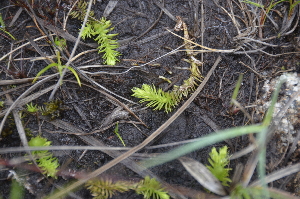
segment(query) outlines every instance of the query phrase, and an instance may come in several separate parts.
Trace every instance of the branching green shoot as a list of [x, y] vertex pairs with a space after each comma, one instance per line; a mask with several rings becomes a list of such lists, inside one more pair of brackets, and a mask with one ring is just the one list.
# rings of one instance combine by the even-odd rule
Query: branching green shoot
[[132, 90], [134, 93], [132, 96], [143, 99], [139, 101], [141, 103], [146, 102], [150, 102], [145, 106], [150, 107], [154, 107], [154, 110], [159, 110], [164, 109], [167, 113], [172, 111], [172, 107], [173, 108], [178, 104], [179, 100], [175, 94], [176, 93], [170, 92], [164, 92], [161, 88], [157, 89], [154, 85], [143, 84], [141, 88], [134, 87]]
[[152, 199], [150, 198], [157, 199], [169, 199], [170, 197], [167, 193], [161, 186], [161, 185], [155, 178], [151, 178], [148, 176], [146, 176], [144, 180], [141, 181], [136, 189], [136, 192], [143, 195], [145, 199]]
[[[93, 38], [98, 44], [99, 45], [97, 49], [99, 50], [98, 53], [103, 53], [105, 54], [101, 57], [105, 60], [104, 63], [110, 65], [115, 65], [117, 61], [119, 61], [117, 57], [121, 55], [118, 51], [114, 50], [119, 47], [117, 40], [113, 39], [117, 34], [109, 34], [109, 32], [113, 30], [111, 26], [112, 25], [110, 20], [106, 20], [103, 16], [100, 20], [95, 19], [94, 17], [94, 13], [90, 11], [88, 20], [86, 25], [84, 29], [83, 30], [81, 37], [84, 39], [89, 38]], [[72, 11], [70, 15], [74, 18], [78, 19], [83, 20], [86, 13], [86, 11], [87, 3], [83, 1], [79, 1], [77, 6], [77, 10]]]
[[231, 181], [229, 177], [229, 172], [231, 169], [232, 168], [228, 168], [229, 160], [228, 155], [227, 146], [225, 146], [221, 148], [220, 147], [219, 152], [218, 152], [214, 146], [210, 154], [209, 153], [210, 157], [208, 160], [210, 164], [210, 166], [208, 165], [206, 166], [211, 172], [215, 177], [221, 181], [223, 186], [229, 186], [228, 183], [228, 182], [232, 182]]
[[[51, 177], [56, 178], [57, 169], [59, 166], [58, 159], [55, 157], [52, 156], [54, 155], [50, 152], [46, 150], [44, 151], [32, 151], [32, 154], [37, 157], [36, 161], [39, 167], [43, 172], [43, 174], [44, 174]], [[51, 145], [51, 141], [48, 141], [47, 139], [40, 136], [39, 136], [32, 138], [28, 143], [28, 145], [32, 147], [49, 146]]]
[[36, 113], [40, 110], [39, 109], [38, 105], [33, 105], [32, 101], [31, 103], [27, 104], [26, 103], [27, 109], [26, 110], [30, 113]]

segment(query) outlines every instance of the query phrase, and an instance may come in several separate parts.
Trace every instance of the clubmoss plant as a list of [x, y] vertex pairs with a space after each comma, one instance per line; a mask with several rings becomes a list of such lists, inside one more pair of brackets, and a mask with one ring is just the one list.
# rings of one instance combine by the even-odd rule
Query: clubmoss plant
[[90, 191], [93, 197], [93, 199], [106, 199], [111, 197], [117, 193], [117, 192], [122, 193], [127, 191], [130, 189], [130, 185], [129, 187], [128, 183], [122, 181], [118, 181], [114, 183], [110, 180], [106, 179], [105, 180], [100, 179], [97, 180], [92, 180], [88, 181], [85, 185]]
[[220, 147], [219, 152], [218, 152], [215, 147], [213, 147], [211, 153], [209, 154], [210, 158], [208, 160], [210, 164], [210, 166], [208, 165], [206, 166], [211, 172], [215, 177], [221, 181], [223, 186], [229, 186], [227, 182], [231, 182], [231, 180], [229, 177], [229, 172], [231, 169], [232, 168], [228, 168], [229, 160], [228, 156], [229, 157], [227, 149], [229, 148], [226, 146], [225, 146], [221, 148]]
[[169, 199], [170, 197], [164, 189], [165, 188], [162, 188], [160, 183], [154, 178], [150, 178], [149, 176], [146, 176], [139, 184], [137, 188], [136, 187], [136, 192], [143, 195], [145, 199], [152, 199], [150, 198], [159, 199]]
[[[266, 190], [261, 187], [257, 186], [251, 187], [244, 187], [240, 184], [238, 184], [232, 191], [230, 194], [230, 199], [259, 199], [266, 198], [265, 196], [265, 192]], [[270, 198], [275, 199], [283, 199], [290, 198], [293, 196], [282, 195], [278, 192], [274, 191], [275, 192], [270, 191]]]
[[191, 68], [190, 69], [191, 73], [190, 77], [186, 80], [184, 80], [183, 84], [179, 86], [174, 86], [173, 90], [171, 91], [166, 92], [164, 91], [160, 88], [157, 89], [154, 85], [143, 84], [141, 88], [137, 88], [137, 87], [132, 88], [132, 92], [133, 92], [132, 96], [143, 99], [138, 102], [142, 103], [145, 102], [149, 102], [146, 106], [155, 108], [152, 110], [159, 110], [163, 109], [166, 113], [171, 112], [174, 107], [176, 107], [183, 98], [183, 97], [187, 97], [189, 93], [193, 92], [196, 88], [198, 84], [197, 82], [200, 82], [203, 77], [200, 72], [197, 65], [191, 64]]
[[128, 181], [118, 181], [114, 183], [110, 180], [100, 180], [102, 179], [92, 180], [88, 181], [85, 185], [90, 191], [93, 197], [93, 199], [106, 199], [111, 197], [117, 193], [118, 192], [122, 193], [131, 190], [135, 190], [137, 194], [139, 194], [143, 195], [145, 199], [169, 199], [170, 197], [164, 189], [165, 188], [162, 188], [160, 183], [153, 178], [146, 176], [144, 179], [137, 183], [133, 183]]
[[[56, 178], [57, 169], [59, 166], [58, 159], [55, 157], [52, 156], [54, 155], [50, 152], [46, 150], [44, 151], [32, 151], [32, 155], [36, 156], [37, 158], [36, 160], [37, 164], [46, 176]], [[32, 147], [49, 146], [51, 145], [51, 141], [48, 141], [47, 139], [40, 136], [39, 136], [32, 138], [28, 143], [28, 145]]]
[[[98, 53], [103, 53], [105, 54], [101, 57], [105, 60], [104, 63], [110, 65], [115, 65], [117, 61], [119, 61], [117, 57], [121, 55], [118, 51], [114, 50], [119, 47], [118, 43], [117, 41], [113, 39], [117, 34], [109, 34], [109, 32], [113, 30], [111, 26], [112, 25], [110, 20], [106, 20], [103, 16], [100, 20], [95, 19], [94, 17], [94, 13], [90, 11], [88, 20], [86, 25], [84, 29], [83, 30], [81, 37], [84, 39], [89, 38], [93, 38], [98, 44], [99, 45], [97, 49], [99, 49]], [[71, 16], [80, 20], [83, 20], [86, 13], [86, 11], [87, 3], [82, 0], [78, 2], [77, 9], [71, 12]]]
[[61, 111], [63, 110], [62, 105], [63, 102], [59, 100], [54, 100], [52, 101], [43, 103], [45, 104], [45, 106], [40, 108], [42, 115], [49, 116], [50, 116], [50, 119], [53, 120], [60, 117], [61, 115]]
[[180, 99], [176, 96], [174, 92], [164, 92], [161, 88], [155, 89], [157, 88], [153, 85], [143, 84], [141, 88], [134, 87], [132, 90], [134, 93], [132, 96], [143, 99], [139, 101], [141, 103], [146, 102], [150, 102], [145, 106], [150, 107], [154, 107], [154, 110], [159, 110], [164, 109], [167, 113], [172, 111], [172, 109], [178, 104], [179, 100]]
[[26, 103], [27, 109], [26, 110], [30, 113], [37, 113], [39, 111], [39, 107], [37, 105], [33, 105], [32, 101], [31, 103], [27, 104]]

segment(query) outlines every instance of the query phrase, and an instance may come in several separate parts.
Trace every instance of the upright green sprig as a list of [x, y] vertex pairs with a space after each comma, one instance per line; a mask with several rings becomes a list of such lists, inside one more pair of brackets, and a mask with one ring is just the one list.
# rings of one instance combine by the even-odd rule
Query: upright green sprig
[[120, 123], [117, 122], [115, 127], [114, 132], [119, 139], [122, 143], [125, 148], [126, 146], [126, 145], [124, 141], [119, 133], [119, 125], [118, 124]]
[[146, 176], [143, 181], [141, 181], [136, 189], [136, 192], [143, 195], [145, 199], [152, 199], [150, 198], [157, 199], [169, 199], [170, 197], [161, 185], [155, 178], [151, 178], [148, 176]]
[[[82, 21], [84, 21], [85, 15], [87, 11], [87, 9], [88, 3], [86, 1], [82, 0], [80, 0], [79, 2], [78, 0], [77, 6], [76, 4], [75, 10], [73, 10], [70, 14], [71, 17], [76, 18]], [[93, 18], [94, 17], [94, 13], [95, 12], [91, 11], [89, 13], [89, 18]]]
[[32, 102], [27, 104], [26, 103], [27, 109], [26, 110], [30, 113], [37, 113], [39, 110], [39, 108], [37, 104], [35, 105], [34, 106]]
[[[45, 151], [32, 151], [32, 155], [36, 156], [37, 157], [36, 161], [38, 165], [38, 167], [43, 171], [43, 175], [44, 174], [51, 177], [56, 178], [57, 169], [59, 166], [58, 159], [55, 157], [53, 157], [53, 154], [47, 150], [43, 150]], [[39, 136], [32, 138], [28, 143], [28, 145], [32, 147], [49, 146], [51, 145], [51, 141], [48, 141], [47, 139], [40, 136]]]
[[167, 113], [172, 111], [173, 108], [179, 104], [183, 97], [187, 97], [189, 93], [193, 92], [196, 88], [198, 86], [198, 82], [202, 82], [201, 81], [203, 77], [199, 70], [197, 65], [191, 62], [191, 66], [190, 70], [191, 72], [190, 77], [186, 80], [184, 80], [183, 84], [179, 86], [175, 85], [172, 91], [166, 92], [165, 92], [160, 88], [157, 89], [154, 85], [143, 84], [141, 88], [134, 87], [132, 90], [134, 94], [132, 96], [143, 99], [138, 102], [142, 103], [145, 102], [149, 102], [146, 106], [150, 107], [154, 107], [154, 110], [159, 110], [164, 109]]
[[[63, 69], [65, 69], [65, 68], [71, 71], [74, 75], [79, 85], [80, 86], [81, 86], [81, 82], [79, 77], [77, 73], [72, 67], [64, 65], [62, 65], [61, 61], [60, 52], [57, 50], [55, 50], [56, 55], [57, 59], [57, 63], [52, 63], [47, 66], [40, 71], [39, 72], [34, 79], [33, 82], [34, 83], [36, 82], [39, 76], [40, 76], [48, 70], [53, 67], [56, 67], [60, 75], [62, 75]], [[63, 83], [61, 82], [60, 82], [61, 84]]]
[[[104, 63], [110, 65], [115, 65], [117, 61], [119, 61], [117, 57], [121, 55], [118, 51], [114, 50], [119, 47], [119, 45], [117, 41], [112, 38], [119, 34], [110, 34], [108, 33], [114, 29], [114, 28], [110, 26], [112, 25], [110, 20], [106, 20], [103, 16], [100, 20], [95, 19], [94, 17], [94, 13], [90, 11], [88, 20], [85, 27], [84, 28], [81, 37], [84, 39], [89, 38], [93, 38], [98, 44], [99, 45], [97, 49], [99, 50], [98, 53], [103, 53], [105, 54], [101, 57], [105, 60]], [[79, 1], [77, 8], [77, 10], [72, 11], [70, 15], [74, 18], [79, 18], [77, 19], [83, 20], [86, 12], [87, 3], [83, 1]]]
[[132, 90], [134, 93], [132, 96], [143, 99], [138, 102], [142, 103], [145, 102], [149, 102], [146, 106], [150, 107], [154, 107], [154, 110], [159, 110], [164, 109], [167, 113], [172, 111], [172, 107], [173, 108], [177, 105], [180, 100], [175, 94], [174, 92], [164, 92], [161, 88], [155, 89], [157, 88], [153, 85], [143, 84], [141, 88], [134, 87]]
[[221, 148], [220, 147], [219, 152], [218, 152], [214, 146], [210, 154], [209, 153], [210, 157], [208, 160], [210, 164], [210, 166], [206, 166], [216, 178], [220, 180], [224, 186], [229, 186], [227, 182], [231, 182], [231, 180], [229, 177], [229, 172], [231, 169], [232, 168], [228, 168], [229, 161], [228, 150], [227, 152], [228, 147], [226, 146], [225, 146]]
[[112, 39], [118, 34], [109, 34], [107, 33], [114, 29], [109, 27], [111, 26], [111, 20], [106, 20], [103, 16], [100, 21], [101, 22], [90, 20], [84, 29], [82, 33], [82, 38], [84, 39], [88, 37], [89, 38], [95, 37], [94, 40], [97, 41], [98, 45], [99, 45], [97, 49], [99, 49], [98, 53], [103, 53], [105, 54], [101, 57], [106, 61], [103, 63], [110, 65], [115, 65], [117, 61], [119, 61], [117, 57], [121, 54], [117, 51], [114, 50], [119, 46], [117, 41]]

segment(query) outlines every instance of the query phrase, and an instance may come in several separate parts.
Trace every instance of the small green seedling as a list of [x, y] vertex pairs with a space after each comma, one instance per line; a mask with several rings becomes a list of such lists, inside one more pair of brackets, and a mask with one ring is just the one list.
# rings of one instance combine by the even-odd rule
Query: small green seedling
[[148, 176], [146, 176], [139, 184], [135, 191], [137, 192], [135, 193], [141, 194], [143, 195], [145, 199], [153, 199], [151, 198], [160, 199], [169, 199], [170, 197], [161, 185], [155, 178], [151, 178]]
[[66, 48], [67, 44], [66, 45], [66, 40], [64, 38], [60, 39], [57, 37], [55, 37], [54, 41], [55, 45], [62, 49], [65, 48]]
[[62, 108], [63, 102], [59, 100], [53, 100], [49, 102], [44, 102], [45, 106], [40, 107], [41, 113], [41, 114], [46, 116], [50, 116], [50, 119], [53, 120], [60, 117], [61, 115], [62, 110], [65, 110]]
[[0, 30], [7, 34], [8, 35], [14, 40], [16, 40], [16, 38], [7, 31], [6, 31], [5, 27], [6, 28], [4, 21], [0, 12]]
[[[86, 25], [83, 30], [81, 37], [84, 39], [88, 38], [92, 38], [99, 44], [98, 49], [99, 49], [98, 53], [103, 53], [105, 54], [101, 57], [105, 60], [104, 63], [110, 65], [115, 65], [117, 61], [119, 61], [117, 57], [121, 55], [119, 51], [114, 50], [119, 47], [117, 40], [113, 39], [117, 34], [110, 34], [108, 33], [114, 29], [115, 28], [111, 28], [111, 21], [107, 20], [103, 17], [99, 20], [95, 19], [94, 16], [94, 12], [90, 12], [88, 20]], [[77, 19], [83, 20], [86, 13], [86, 11], [87, 3], [83, 0], [79, 1], [77, 6], [77, 10], [72, 11], [70, 15], [74, 18], [79, 18]]]
[[[77, 73], [72, 67], [64, 65], [62, 65], [60, 57], [60, 52], [56, 50], [55, 53], [56, 51], [57, 61], [59, 62], [55, 63], [52, 63], [47, 66], [40, 71], [36, 76], [33, 81], [34, 84], [37, 81], [38, 77], [42, 75], [44, 73], [49, 69], [53, 67], [56, 67], [57, 68], [60, 75], [62, 75], [62, 72], [64, 68], [66, 68], [72, 72], [76, 78], [79, 85], [80, 86], [81, 86], [81, 82]], [[61, 84], [63, 83], [61, 82], [60, 82]]]
[[154, 110], [159, 110], [164, 109], [167, 113], [172, 111], [173, 108], [178, 104], [179, 100], [173, 92], [164, 92], [161, 88], [157, 89], [154, 85], [143, 84], [141, 88], [134, 87], [132, 90], [134, 94], [132, 96], [143, 99], [139, 101], [141, 103], [146, 102], [150, 102], [145, 106], [150, 107], [154, 107]]
[[[36, 156], [37, 157], [36, 161], [38, 166], [46, 176], [56, 178], [57, 169], [59, 166], [58, 159], [55, 157], [53, 157], [53, 154], [47, 150], [43, 150], [45, 151], [32, 151], [32, 155]], [[29, 146], [34, 147], [49, 146], [51, 145], [51, 141], [48, 141], [47, 139], [40, 136], [38, 136], [33, 138], [28, 142], [28, 144]]]
[[126, 145], [122, 138], [118, 132], [119, 130], [118, 126], [118, 122], [117, 121], [116, 126], [114, 130], [114, 134], [115, 133], [122, 143], [125, 148], [126, 146]]
[[291, 16], [294, 10], [295, 6], [297, 6], [300, 2], [299, 0], [279, 0], [277, 1], [271, 0], [267, 7], [261, 4], [248, 0], [246, 0], [242, 2], [244, 2], [248, 4], [250, 4], [257, 7], [264, 9], [266, 11], [264, 11], [260, 22], [262, 26], [264, 24], [266, 19], [266, 15], [278, 4], [284, 2], [288, 2], [289, 4], [289, 9], [288, 16]]
[[229, 186], [227, 182], [231, 182], [231, 180], [229, 177], [229, 172], [231, 169], [232, 168], [228, 168], [229, 163], [229, 159], [228, 150], [227, 152], [228, 147], [226, 146], [220, 148], [219, 151], [219, 153], [214, 146], [210, 154], [209, 153], [210, 157], [208, 160], [210, 164], [206, 166], [211, 172], [215, 177], [221, 181], [223, 186]]
[[[236, 86], [233, 93], [232, 98], [232, 99], [236, 100], [238, 95], [239, 90], [243, 79], [243, 74], [241, 73], [240, 72], [238, 80], [236, 84]], [[230, 105], [233, 105], [233, 102], [231, 102]]]
[[37, 105], [33, 105], [32, 101], [30, 104], [26, 104], [27, 108], [26, 110], [30, 113], [37, 113], [39, 111], [39, 107]]

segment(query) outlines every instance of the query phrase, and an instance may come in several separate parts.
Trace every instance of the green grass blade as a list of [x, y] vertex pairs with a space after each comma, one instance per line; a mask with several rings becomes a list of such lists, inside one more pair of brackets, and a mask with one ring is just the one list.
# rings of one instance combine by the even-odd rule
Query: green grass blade
[[260, 4], [247, 0], [241, 2], [247, 3], [253, 5], [257, 7], [264, 8], [264, 6]]
[[159, 165], [175, 159], [186, 154], [196, 150], [210, 145], [219, 142], [239, 136], [251, 133], [260, 132], [265, 129], [267, 128], [267, 127], [260, 125], [250, 125], [252, 126], [238, 127], [220, 131], [206, 136], [202, 138], [199, 138], [199, 141], [187, 144], [181, 147], [179, 147], [167, 153], [162, 154], [154, 158], [149, 159], [141, 162], [142, 165], [146, 167], [151, 167]]
[[127, 147], [126, 146], [126, 145], [122, 138], [118, 132], [119, 130], [118, 125], [118, 121], [116, 124], [116, 128], [115, 126], [114, 132], [120, 140], [122, 142], [123, 146]]
[[272, 100], [269, 108], [268, 109], [266, 114], [263, 120], [262, 125], [266, 126], [270, 125], [272, 118], [275, 106], [276, 100], [277, 102], [278, 95], [280, 91], [280, 88], [284, 81], [285, 80], [280, 80], [280, 81], [277, 85], [275, 90], [272, 96]]
[[265, 143], [267, 136], [267, 129], [265, 129], [259, 133], [258, 134], [259, 154], [258, 152], [258, 172], [262, 188], [264, 189], [263, 193], [264, 197], [269, 198], [269, 194], [267, 189], [267, 185], [265, 181], [266, 173], [265, 167], [266, 163], [266, 141]]
[[6, 27], [3, 19], [1, 13], [0, 14], [0, 27], [1, 25], [0, 30], [7, 34], [14, 40], [16, 40], [15, 37], [12, 36], [9, 32], [5, 30], [5, 26]]
[[5, 28], [5, 24], [1, 14], [0, 12], [0, 26], [3, 28]]
[[63, 68], [67, 68], [68, 69], [73, 73], [76, 78], [77, 82], [78, 82], [79, 86], [81, 86], [81, 82], [79, 77], [77, 73], [72, 67], [68, 66], [64, 66]]
[[3, 28], [0, 28], [1, 32], [2, 31], [8, 35], [14, 40], [16, 40], [16, 38], [11, 34]]
[[20, 199], [24, 198], [24, 186], [22, 185], [14, 179], [12, 181], [10, 193], [9, 199]]
[[[241, 84], [243, 77], [243, 73], [240, 73], [239, 76], [238, 80], [236, 84], [236, 86], [233, 93], [232, 98], [232, 99], [236, 100], [238, 95], [238, 94]], [[231, 101], [230, 105], [233, 105], [233, 102]]]
[[50, 64], [44, 68], [40, 71], [39, 72], [34, 79], [32, 83], [35, 83], [37, 80], [39, 76], [40, 76], [45, 72], [52, 67], [57, 66], [57, 63], [52, 63]]
[[[267, 189], [267, 184], [265, 180], [266, 174], [266, 167], [265, 169], [266, 161], [266, 143], [268, 130], [266, 129], [265, 129], [259, 133], [257, 137], [258, 137], [259, 150], [258, 157], [258, 173], [260, 177], [261, 183], [262, 188], [264, 189], [263, 193], [265, 198], [269, 198], [269, 193]], [[281, 85], [282, 85], [284, 81], [280, 80], [277, 85], [275, 90], [272, 96], [272, 100], [269, 108], [268, 109], [264, 119], [262, 123], [262, 126], [269, 126], [272, 120], [276, 101], [277, 101], [278, 95], [280, 91]]]

